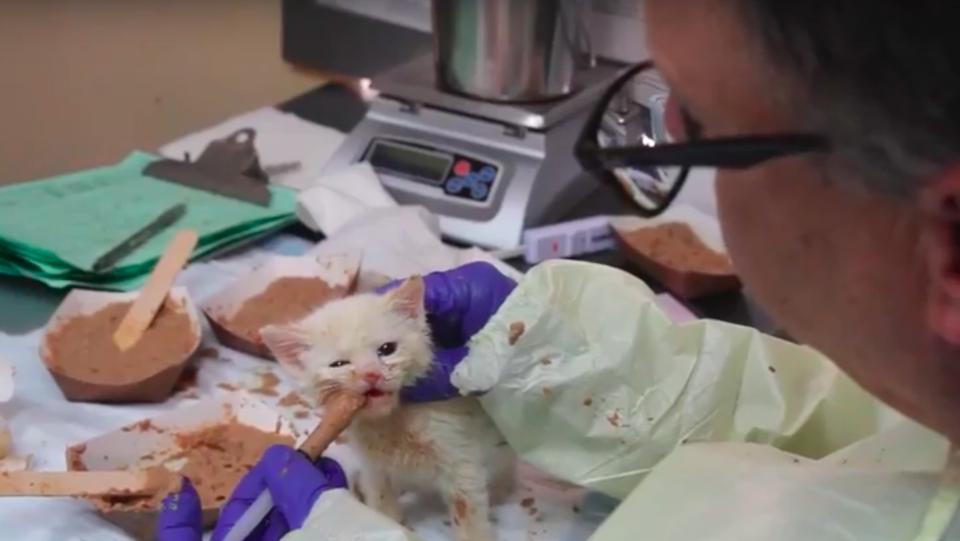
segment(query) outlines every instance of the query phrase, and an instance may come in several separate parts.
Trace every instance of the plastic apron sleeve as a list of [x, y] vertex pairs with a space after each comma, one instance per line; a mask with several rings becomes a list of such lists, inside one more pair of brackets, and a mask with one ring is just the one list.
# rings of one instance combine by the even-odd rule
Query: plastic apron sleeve
[[[526, 460], [558, 477], [626, 500], [591, 538], [595, 541], [623, 541], [641, 538], [735, 540], [938, 541], [960, 497], [960, 485], [946, 483], [940, 471], [949, 451], [945, 439], [883, 406], [813, 350], [759, 334], [751, 329], [708, 320], [675, 326], [655, 306], [652, 293], [639, 279], [612, 268], [573, 262], [550, 262], [531, 270], [488, 325], [471, 342], [471, 353], [454, 374], [454, 382], [463, 392], [487, 391], [480, 401], [515, 450]], [[412, 535], [339, 490], [322, 496], [302, 531], [288, 535], [287, 541], [324, 539], [407, 540]]]
[[752, 442], [806, 450], [821, 456], [875, 432], [881, 421], [876, 402], [845, 378], [830, 361], [812, 349], [761, 334], [752, 328], [706, 320], [675, 326], [654, 304], [652, 291], [636, 277], [611, 267], [572, 261], [551, 261], [532, 269], [484, 329], [470, 343], [471, 353], [454, 373], [453, 383], [464, 392], [483, 391], [482, 403], [512, 447], [529, 462], [559, 478], [623, 499], [659, 462], [685, 442]]
[[283, 541], [419, 541], [415, 535], [389, 518], [368, 507], [354, 498], [347, 490], [333, 490], [322, 494], [315, 504], [303, 526], [283, 537]]

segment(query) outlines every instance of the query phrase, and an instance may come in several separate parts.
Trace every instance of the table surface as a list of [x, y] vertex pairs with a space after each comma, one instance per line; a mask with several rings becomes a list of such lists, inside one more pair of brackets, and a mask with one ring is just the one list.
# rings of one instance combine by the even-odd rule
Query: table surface
[[[51, 289], [37, 283], [18, 278], [0, 277], [0, 332], [19, 334], [42, 326], [65, 295], [65, 291]], [[335, 84], [331, 84], [311, 91], [279, 105], [280, 109], [293, 113], [307, 120], [330, 126], [348, 132], [362, 117], [366, 109], [365, 104], [347, 88]], [[700, 316], [754, 326], [765, 332], [773, 332], [774, 325], [739, 291], [699, 299], [686, 304], [694, 313]], [[573, 209], [564, 219], [572, 219], [589, 216], [630, 213], [631, 209], [615, 187], [598, 184], [597, 189]], [[632, 270], [619, 252], [613, 250], [588, 256], [580, 259]], [[303, 227], [294, 227], [287, 231], [307, 237], [312, 235]], [[508, 262], [521, 270], [526, 270], [528, 266], [520, 259]], [[663, 289], [649, 277], [637, 274], [657, 290]]]

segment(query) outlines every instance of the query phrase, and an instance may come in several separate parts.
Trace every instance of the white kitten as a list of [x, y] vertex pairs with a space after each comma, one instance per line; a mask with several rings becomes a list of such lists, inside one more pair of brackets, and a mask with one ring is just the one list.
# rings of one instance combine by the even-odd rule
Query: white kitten
[[474, 397], [422, 404], [399, 403], [398, 391], [428, 372], [432, 358], [430, 333], [423, 307], [423, 282], [414, 277], [386, 295], [362, 294], [328, 303], [298, 323], [285, 326], [269, 326], [261, 330], [261, 336], [282, 365], [322, 399], [333, 389], [344, 388], [367, 396], [367, 403], [351, 425], [349, 442], [365, 457], [368, 467], [354, 487], [370, 506], [397, 520], [402, 520], [397, 503], [398, 489], [412, 487], [437, 490], [445, 497], [458, 541], [484, 541], [494, 539], [489, 519], [489, 494], [492, 483], [500, 490], [508, 490], [513, 478], [514, 455]]

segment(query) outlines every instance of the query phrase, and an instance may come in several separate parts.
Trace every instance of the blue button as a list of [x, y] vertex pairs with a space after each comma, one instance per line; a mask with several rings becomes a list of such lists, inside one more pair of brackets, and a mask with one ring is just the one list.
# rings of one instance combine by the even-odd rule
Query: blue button
[[479, 172], [479, 176], [482, 181], [488, 182], [493, 181], [496, 177], [496, 171], [493, 167], [488, 165], [481, 168]]
[[480, 177], [475, 173], [471, 172], [464, 177], [466, 182], [466, 186], [471, 187], [471, 188], [476, 185], [480, 183]]
[[477, 183], [471, 187], [471, 197], [476, 200], [484, 200], [487, 196], [489, 192], [488, 188], [485, 184]]
[[448, 193], [457, 193], [461, 191], [465, 186], [465, 179], [462, 177], [454, 177], [449, 179], [445, 185], [445, 188]]

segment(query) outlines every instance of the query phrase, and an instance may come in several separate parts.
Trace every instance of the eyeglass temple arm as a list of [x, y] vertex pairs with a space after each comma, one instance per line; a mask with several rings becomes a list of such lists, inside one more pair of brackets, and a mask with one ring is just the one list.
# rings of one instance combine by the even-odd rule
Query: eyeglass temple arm
[[770, 159], [787, 155], [824, 150], [828, 148], [827, 142], [821, 137], [814, 135], [799, 134], [770, 137], [732, 137], [654, 146], [638, 146], [607, 148], [595, 147], [592, 151], [593, 157], [605, 166], [631, 166], [638, 167], [661, 166], [690, 166], [732, 168], [747, 168]]

